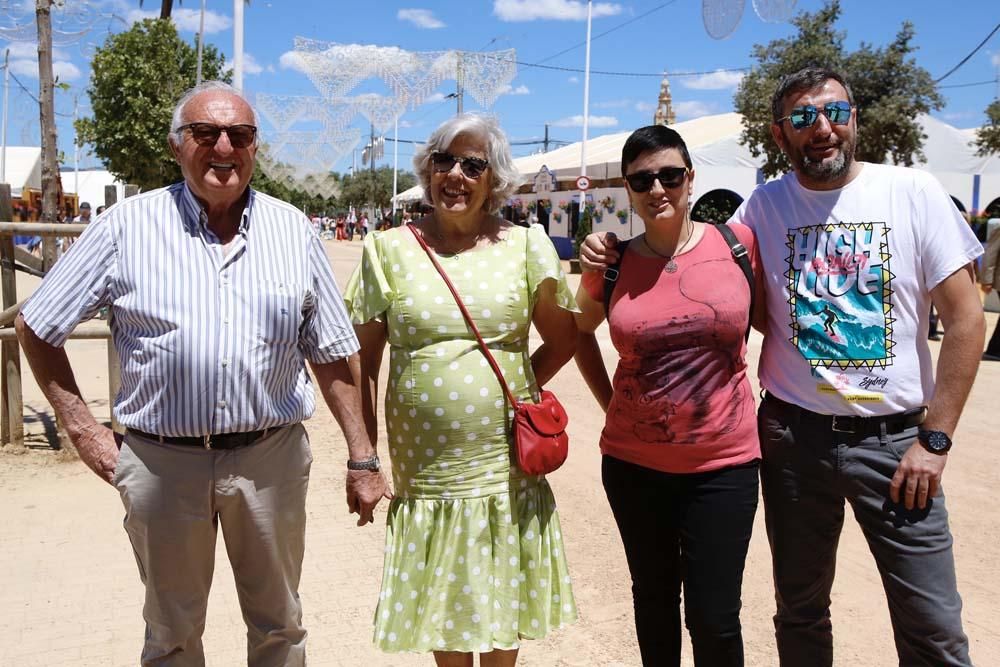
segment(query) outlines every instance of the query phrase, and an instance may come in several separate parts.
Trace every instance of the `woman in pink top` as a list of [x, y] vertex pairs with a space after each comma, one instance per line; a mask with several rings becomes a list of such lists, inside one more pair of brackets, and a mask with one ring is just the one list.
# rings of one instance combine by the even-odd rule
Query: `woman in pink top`
[[[610, 339], [621, 357], [611, 385], [594, 333], [605, 317], [603, 274], [585, 273], [579, 291], [577, 364], [607, 418], [600, 440], [604, 486], [622, 538], [632, 579], [636, 626], [643, 665], [679, 665], [681, 649], [680, 592], [683, 584], [685, 621], [691, 637], [696, 665], [728, 666], [744, 664], [739, 614], [742, 577], [758, 496], [758, 465], [760, 454], [752, 392], [746, 374], [744, 335], [750, 320], [751, 287], [721, 233], [713, 225], [692, 221], [689, 214], [695, 173], [686, 146], [678, 133], [660, 125], [634, 131], [623, 147], [621, 168], [632, 207], [645, 223], [645, 233], [631, 240], [621, 259], [620, 273], [609, 303]], [[741, 224], [731, 226], [739, 241], [749, 250], [756, 276], [759, 257], [751, 231]]]

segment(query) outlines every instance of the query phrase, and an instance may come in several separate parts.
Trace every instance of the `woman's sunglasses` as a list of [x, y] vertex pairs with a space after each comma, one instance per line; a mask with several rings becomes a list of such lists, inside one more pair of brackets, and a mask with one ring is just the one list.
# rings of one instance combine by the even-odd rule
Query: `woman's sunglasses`
[[254, 125], [242, 124], [227, 126], [220, 126], [208, 123], [195, 122], [178, 127], [177, 132], [190, 131], [193, 140], [200, 146], [214, 146], [218, 141], [222, 132], [225, 132], [233, 148], [242, 149], [251, 146], [255, 141], [257, 129]]
[[448, 173], [453, 169], [456, 163], [460, 164], [461, 170], [464, 175], [471, 179], [478, 179], [489, 166], [488, 160], [471, 156], [467, 157], [454, 156], [446, 152], [436, 151], [431, 154], [431, 161], [435, 172], [442, 173]]
[[657, 172], [645, 171], [637, 172], [624, 176], [632, 191], [639, 193], [646, 193], [652, 188], [654, 181], [659, 181], [663, 189], [673, 189], [682, 185], [689, 170], [685, 167], [666, 167]]
[[806, 105], [793, 108], [789, 115], [778, 119], [779, 124], [785, 120], [789, 120], [793, 128], [798, 130], [810, 127], [815, 123], [821, 113], [827, 117], [832, 125], [845, 125], [849, 123], [852, 113], [852, 108], [850, 103], [846, 101], [834, 101], [826, 104], [819, 108], [813, 105]]

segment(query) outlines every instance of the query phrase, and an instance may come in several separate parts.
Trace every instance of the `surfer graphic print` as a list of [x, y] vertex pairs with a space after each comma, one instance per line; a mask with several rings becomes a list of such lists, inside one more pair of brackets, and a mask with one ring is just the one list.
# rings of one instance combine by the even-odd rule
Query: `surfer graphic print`
[[732, 218], [755, 229], [763, 268], [768, 321], [759, 370], [762, 385], [777, 397], [822, 414], [886, 415], [928, 403], [933, 392], [933, 366], [926, 340], [926, 323], [931, 301], [929, 293], [937, 284], [980, 254], [982, 248], [939, 182], [926, 172], [863, 162], [860, 175], [842, 188], [821, 191], [802, 188], [793, 172], [759, 187]]

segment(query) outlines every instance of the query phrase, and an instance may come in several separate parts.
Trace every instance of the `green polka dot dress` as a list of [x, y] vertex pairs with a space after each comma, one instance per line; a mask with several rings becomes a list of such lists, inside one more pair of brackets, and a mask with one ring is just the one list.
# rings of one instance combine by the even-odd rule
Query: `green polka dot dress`
[[[367, 235], [362, 261], [344, 293], [356, 324], [378, 318], [386, 321], [390, 353], [385, 410], [395, 496], [389, 507], [382, 587], [375, 617], [375, 644], [385, 652], [450, 650], [476, 653], [518, 647], [520, 639], [536, 639], [576, 619], [576, 612], [553, 494], [544, 477], [524, 475], [513, 463], [509, 414], [501, 388], [446, 286], [408, 229], [399, 228]], [[510, 227], [498, 244], [438, 258], [471, 313], [516, 397], [537, 396], [537, 386], [529, 363], [528, 334], [536, 289], [544, 280], [556, 280], [559, 307], [578, 310], [553, 246], [541, 228]]]

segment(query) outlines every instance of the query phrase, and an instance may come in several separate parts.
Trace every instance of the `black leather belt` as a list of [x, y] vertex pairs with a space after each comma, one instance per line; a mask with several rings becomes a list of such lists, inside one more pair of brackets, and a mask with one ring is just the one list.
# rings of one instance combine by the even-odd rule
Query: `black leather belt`
[[895, 434], [922, 424], [926, 415], [926, 406], [896, 414], [866, 417], [853, 415], [826, 415], [810, 411], [797, 405], [782, 400], [769, 393], [765, 393], [764, 400], [780, 405], [782, 409], [797, 414], [800, 421], [809, 421], [820, 428], [840, 433], [847, 433], [865, 437], [886, 434]]
[[230, 450], [250, 446], [274, 429], [268, 429], [252, 431], [217, 434], [202, 436], [163, 436], [149, 433], [134, 429], [128, 430], [141, 437], [164, 444], [197, 447], [208, 449]]

